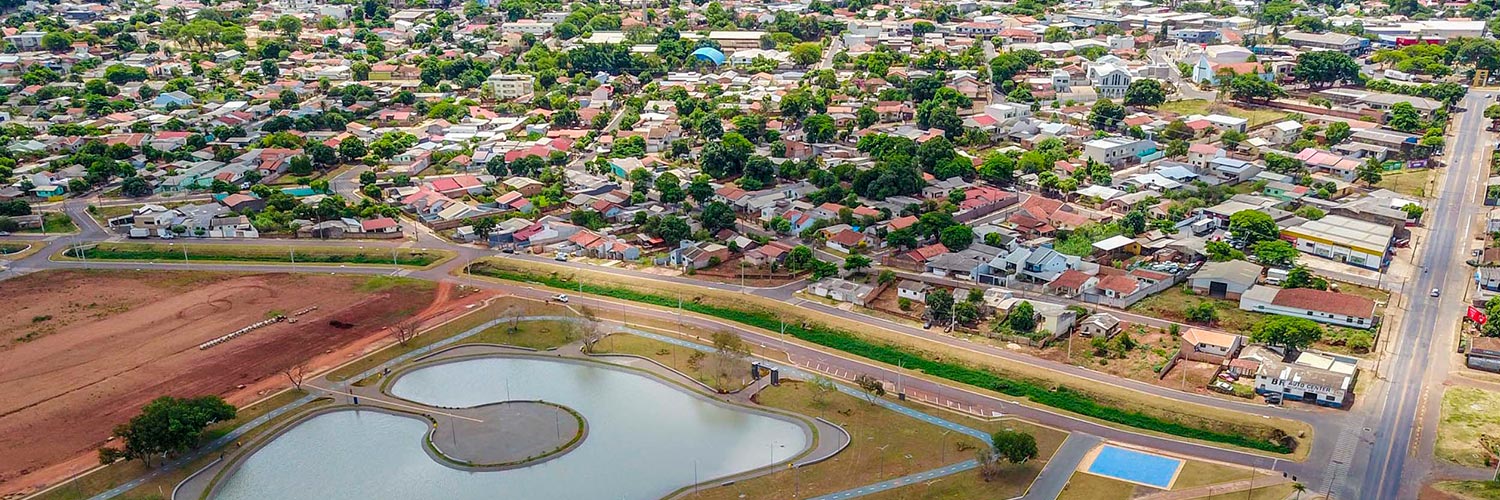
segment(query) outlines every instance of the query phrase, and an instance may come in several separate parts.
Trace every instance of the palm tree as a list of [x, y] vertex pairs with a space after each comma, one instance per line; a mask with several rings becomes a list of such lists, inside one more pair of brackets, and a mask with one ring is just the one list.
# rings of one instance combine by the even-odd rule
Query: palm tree
[[1292, 485], [1293, 490], [1297, 492], [1297, 500], [1300, 500], [1300, 495], [1307, 489], [1306, 486], [1299, 482], [1297, 482]]

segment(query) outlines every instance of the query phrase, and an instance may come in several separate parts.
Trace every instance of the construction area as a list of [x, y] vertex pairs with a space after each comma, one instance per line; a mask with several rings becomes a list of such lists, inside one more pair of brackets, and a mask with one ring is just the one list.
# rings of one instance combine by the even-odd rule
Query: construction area
[[286, 371], [297, 369], [313, 372], [339, 365], [394, 341], [388, 327], [409, 319], [429, 325], [460, 315], [487, 294], [443, 284], [389, 277], [185, 272], [49, 271], [0, 282], [0, 293], [8, 306], [0, 316], [0, 329], [8, 338], [0, 339], [0, 450], [0, 496], [29, 491], [96, 466], [95, 450], [109, 440], [112, 429], [137, 414], [142, 406], [156, 397], [218, 395], [235, 405], [249, 404], [287, 385]]

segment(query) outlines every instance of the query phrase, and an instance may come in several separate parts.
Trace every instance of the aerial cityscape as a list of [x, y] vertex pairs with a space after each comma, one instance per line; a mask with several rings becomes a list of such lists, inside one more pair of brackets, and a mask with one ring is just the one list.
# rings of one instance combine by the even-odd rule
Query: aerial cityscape
[[0, 2], [0, 500], [429, 499], [776, 499], [1277, 500], [1500, 499], [1500, 38], [1500, 0], [583, 0], [129, 0]]

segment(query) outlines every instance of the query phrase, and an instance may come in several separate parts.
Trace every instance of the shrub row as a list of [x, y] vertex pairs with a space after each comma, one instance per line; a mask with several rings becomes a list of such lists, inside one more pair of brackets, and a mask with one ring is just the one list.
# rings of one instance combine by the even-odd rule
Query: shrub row
[[[1064, 387], [1048, 388], [1031, 382], [1003, 377], [990, 371], [932, 359], [899, 346], [872, 343], [848, 332], [815, 325], [784, 324], [786, 333], [806, 341], [890, 365], [899, 365], [941, 378], [1017, 397], [1023, 397], [1037, 403], [1093, 418], [1137, 428], [1189, 438], [1284, 454], [1292, 453], [1291, 446], [1245, 436], [1204, 429], [1102, 404], [1087, 395]], [[662, 306], [678, 307], [678, 299], [621, 288], [573, 281], [552, 276], [544, 276], [507, 270], [485, 263], [471, 266], [471, 273], [513, 281], [534, 282], [557, 288], [581, 291], [585, 293]], [[683, 309], [771, 331], [781, 331], [783, 321], [770, 312], [758, 312], [714, 306], [692, 302], [682, 302]]]

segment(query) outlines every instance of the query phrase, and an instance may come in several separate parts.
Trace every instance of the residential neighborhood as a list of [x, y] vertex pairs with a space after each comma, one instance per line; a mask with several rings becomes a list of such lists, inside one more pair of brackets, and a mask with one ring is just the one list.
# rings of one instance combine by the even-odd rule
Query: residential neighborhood
[[[1500, 209], [1500, 44], [1495, 2], [714, 0], [685, 2], [313, 0], [148, 2], [6, 2], [0, 37], [0, 284], [38, 273], [221, 270], [235, 273], [365, 275], [437, 283], [437, 303], [464, 292], [506, 302], [514, 334], [525, 316], [571, 342], [534, 346], [497, 337], [476, 344], [591, 357], [602, 338], [634, 335], [610, 362], [654, 373], [702, 398], [789, 418], [808, 436], [848, 435], [864, 416], [825, 410], [830, 394], [856, 395], [897, 414], [928, 406], [990, 423], [1002, 418], [1063, 433], [1042, 467], [1009, 460], [993, 430], [898, 475], [862, 458], [847, 467], [879, 471], [806, 489], [783, 473], [851, 452], [817, 441], [767, 463], [744, 459], [692, 480], [643, 477], [642, 499], [698, 493], [763, 498], [853, 498], [894, 490], [918, 498], [1206, 498], [1234, 493], [1261, 498], [1486, 498], [1500, 453], [1500, 421], [1458, 416], [1500, 412]], [[279, 367], [297, 394], [358, 406], [357, 386], [366, 399], [439, 425], [498, 417], [444, 403], [399, 410], [404, 357], [366, 361], [382, 371], [318, 389]], [[1178, 486], [1110, 472], [1099, 461], [1124, 448], [1241, 469], [1247, 478]], [[0, 494], [33, 498], [86, 472], [53, 460], [0, 465]], [[576, 441], [498, 464], [445, 455], [434, 432], [427, 452], [470, 474], [506, 474], [537, 457], [569, 454]], [[260, 374], [230, 388], [197, 386], [179, 396], [292, 394]], [[413, 358], [447, 345], [411, 341], [426, 325], [379, 324]], [[14, 346], [57, 331], [51, 312], [27, 310]], [[123, 444], [98, 462], [183, 458], [196, 444], [139, 453]], [[459, 309], [412, 303], [392, 310], [450, 322]], [[808, 396], [756, 396], [790, 375]], [[212, 480], [189, 490], [208, 497], [244, 486]], [[914, 493], [910, 484], [952, 476], [946, 490]], [[479, 492], [428, 485], [426, 495], [468, 498]], [[296, 312], [276, 308], [259, 321], [298, 323]], [[248, 452], [200, 470], [256, 463]], [[819, 411], [770, 407], [803, 397]]]

